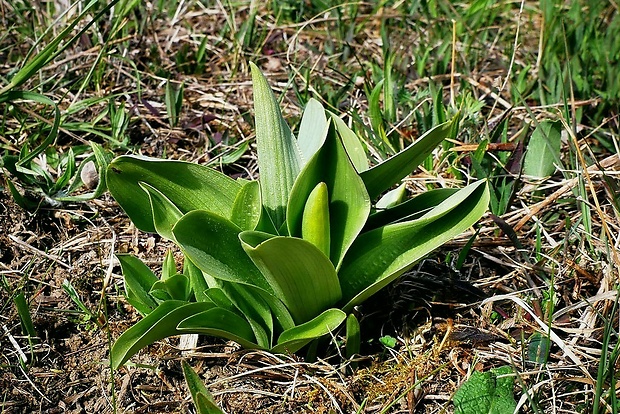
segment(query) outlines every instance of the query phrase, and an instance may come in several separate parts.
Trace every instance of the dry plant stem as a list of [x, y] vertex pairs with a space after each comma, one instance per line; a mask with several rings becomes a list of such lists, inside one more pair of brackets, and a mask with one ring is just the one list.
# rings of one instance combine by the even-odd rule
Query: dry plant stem
[[[519, 231], [530, 219], [548, 206], [554, 203], [563, 195], [577, 185], [579, 181], [578, 177], [577, 177], [570, 180], [563, 186], [550, 195], [544, 200], [531, 206], [525, 216], [518, 221], [513, 227], [515, 231]], [[587, 168], [584, 168], [584, 173], [589, 175], [589, 173], [600, 171], [599, 165], [603, 168], [610, 168], [620, 164], [620, 159], [616, 153], [604, 159], [596, 165], [593, 165]], [[519, 217], [517, 216], [507, 220], [507, 223], [512, 224]]]
[[55, 262], [56, 263], [70, 270], [72, 266], [68, 264], [63, 262], [59, 257], [48, 254], [24, 242], [13, 235], [9, 234], [8, 237], [10, 239], [19, 246], [29, 250], [37, 254]]
[[[585, 177], [595, 205], [596, 210], [600, 217], [604, 217], [604, 215], [600, 205], [592, 179], [588, 170], [586, 167], [586, 161], [580, 148], [578, 140], [573, 130], [566, 125], [566, 121], [562, 118], [563, 123], [570, 136], [573, 141]], [[601, 224], [609, 243], [613, 243], [613, 238], [606, 220], [601, 220]], [[620, 261], [616, 249], [611, 248], [611, 252], [613, 260], [617, 267], [620, 267]]]
[[485, 299], [480, 306], [497, 301], [506, 300], [510, 300], [519, 306], [528, 313], [530, 314], [533, 319], [540, 327], [544, 333], [549, 335], [549, 337], [565, 354], [583, 373], [585, 377], [589, 380], [589, 384], [594, 385], [595, 382], [581, 360], [554, 331], [554, 330], [538, 317], [532, 309], [521, 299], [514, 295], [511, 294], [507, 295], [500, 295]]

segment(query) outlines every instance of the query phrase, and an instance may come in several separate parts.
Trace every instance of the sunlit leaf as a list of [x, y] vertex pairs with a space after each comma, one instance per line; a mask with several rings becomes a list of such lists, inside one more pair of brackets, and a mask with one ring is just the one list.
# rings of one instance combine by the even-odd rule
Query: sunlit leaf
[[212, 396], [198, 375], [184, 359], [181, 362], [184, 377], [196, 408], [198, 414], [223, 414], [223, 411], [219, 409]]
[[328, 129], [328, 123], [324, 108], [320, 102], [313, 98], [311, 98], [305, 107], [299, 129], [297, 142], [302, 156], [302, 166], [306, 164], [322, 146], [327, 135]]
[[171, 336], [187, 333], [177, 330], [177, 325], [183, 320], [191, 316], [207, 310], [214, 307], [213, 303], [207, 302], [189, 303], [181, 301], [167, 301], [162, 303], [144, 318], [126, 331], [117, 339], [112, 348], [110, 354], [111, 364], [114, 369], [119, 367], [141, 349], [158, 340]]
[[223, 308], [213, 307], [202, 312], [197, 312], [185, 318], [178, 324], [177, 331], [181, 333], [196, 333], [214, 336], [235, 341], [247, 348], [261, 348], [255, 342], [254, 333], [250, 325], [246, 320], [235, 313]]
[[286, 207], [290, 191], [301, 167], [301, 154], [296, 141], [281, 114], [278, 103], [265, 77], [254, 64], [250, 63], [252, 76], [254, 99], [257, 149], [258, 163], [261, 180], [261, 192], [264, 206], [277, 229], [285, 222]]
[[150, 232], [156, 231], [153, 219], [149, 197], [140, 187], [140, 183], [146, 183], [160, 192], [183, 213], [200, 209], [210, 211], [226, 218], [231, 216], [235, 198], [241, 188], [241, 184], [223, 174], [208, 167], [180, 161], [167, 161], [150, 158], [134, 156], [122, 156], [117, 158], [108, 166], [107, 177], [108, 187], [111, 193], [136, 226], [143, 231]]
[[366, 171], [369, 167], [368, 159], [363, 147], [359, 138], [345, 123], [342, 119], [335, 114], [331, 113], [330, 114], [331, 119], [349, 157], [356, 170], [359, 172]]
[[328, 334], [338, 328], [346, 318], [346, 314], [342, 311], [338, 309], [328, 309], [311, 320], [286, 331], [279, 336], [277, 345], [271, 350], [274, 352], [296, 352], [311, 341]]
[[306, 201], [312, 191], [320, 182], [324, 182], [329, 190], [330, 246], [331, 252], [329, 257], [337, 268], [346, 251], [362, 229], [370, 211], [370, 200], [360, 177], [351, 163], [340, 140], [332, 127], [322, 149], [306, 165], [300, 174], [291, 193], [289, 204], [287, 221], [290, 235], [300, 237], [304, 210]]
[[338, 279], [334, 267], [324, 254], [315, 246], [306, 240], [279, 236], [266, 239], [268, 235], [256, 232], [243, 232], [240, 236], [245, 250], [265, 276], [273, 289], [274, 295], [282, 300], [297, 323], [302, 323], [309, 320], [338, 301], [341, 295]]
[[261, 217], [262, 208], [259, 184], [258, 181], [251, 181], [244, 184], [240, 192], [238, 193], [233, 206], [231, 221], [237, 225], [242, 230], [254, 230], [257, 226]]
[[157, 233], [168, 240], [175, 240], [172, 231], [173, 227], [183, 214], [166, 196], [154, 187], [144, 182], [140, 182], [139, 185], [148, 195], [151, 208], [151, 212], [153, 219], [153, 224]]
[[485, 181], [479, 181], [459, 191], [416, 220], [387, 225], [362, 234], [355, 242], [347, 254], [339, 274], [343, 294], [344, 310], [349, 311], [392, 281], [433, 250], [464, 231], [475, 223], [487, 209], [489, 199], [488, 188]]
[[457, 118], [455, 117], [453, 121], [444, 123], [435, 127], [423, 135], [409, 146], [397, 154], [361, 173], [361, 175], [371, 199], [375, 199], [383, 192], [415, 170], [437, 146], [440, 143], [449, 135], [453, 123]]
[[173, 230], [173, 234], [186, 256], [199, 268], [213, 277], [229, 281], [255, 286], [269, 292], [273, 292], [262, 274], [246, 254], [242, 247], [238, 237], [240, 230], [235, 224], [213, 213], [201, 209], [187, 214], [177, 223]]
[[523, 167], [523, 173], [528, 176], [541, 179], [552, 175], [555, 171], [557, 166], [561, 166], [560, 156], [561, 142], [561, 122], [545, 120], [540, 123], [533, 132], [527, 147]]
[[128, 301], [142, 314], [148, 314], [158, 305], [149, 293], [151, 288], [158, 280], [154, 273], [138, 258], [127, 254], [117, 254], [116, 256], [120, 263], [125, 284], [125, 289]]

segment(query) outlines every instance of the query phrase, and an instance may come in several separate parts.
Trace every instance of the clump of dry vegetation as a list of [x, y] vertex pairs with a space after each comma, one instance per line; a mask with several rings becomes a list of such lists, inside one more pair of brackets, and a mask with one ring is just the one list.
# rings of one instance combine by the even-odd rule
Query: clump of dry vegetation
[[[456, 390], [475, 373], [510, 365], [514, 383], [514, 399], [520, 412], [618, 412], [616, 373], [618, 369], [618, 196], [619, 14], [614, 4], [584, 2], [426, 2], [348, 3], [275, 0], [271, 2], [92, 2], [70, 10], [64, 2], [0, 2], [0, 102], [0, 406], [3, 412], [194, 412], [179, 362], [187, 359], [225, 412], [463, 412], [452, 403]], [[187, 349], [174, 338], [147, 347], [117, 372], [110, 369], [109, 352], [113, 341], [140, 317], [124, 298], [121, 271], [113, 253], [132, 253], [156, 270], [171, 244], [157, 236], [138, 232], [105, 190], [105, 181], [92, 178], [115, 155], [131, 153], [207, 164], [233, 177], [257, 177], [249, 61], [261, 67], [282, 103], [284, 115], [297, 129], [302, 107], [313, 97], [342, 117], [362, 139], [372, 164], [385, 159], [458, 111], [463, 116], [457, 131], [405, 181], [409, 196], [430, 188], [452, 188], [476, 179], [488, 179], [492, 194], [489, 213], [478, 224], [355, 310], [361, 322], [362, 349], [354, 360], [343, 357], [343, 332], [334, 332], [315, 359], [240, 349], [236, 344], [201, 336], [195, 348]], [[59, 36], [63, 37], [49, 53], [60, 51], [15, 84], [15, 75]]]

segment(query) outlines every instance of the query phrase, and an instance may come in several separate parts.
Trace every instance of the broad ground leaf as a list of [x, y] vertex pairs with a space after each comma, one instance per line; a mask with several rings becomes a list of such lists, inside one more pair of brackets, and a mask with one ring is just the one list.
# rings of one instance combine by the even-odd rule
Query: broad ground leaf
[[183, 320], [191, 316], [207, 310], [214, 307], [214, 304], [207, 302], [189, 303], [181, 301], [167, 301], [162, 303], [144, 318], [126, 331], [120, 336], [114, 344], [111, 350], [110, 357], [112, 366], [115, 370], [119, 367], [141, 349], [159, 340], [167, 337], [192, 332], [181, 332], [175, 327]]
[[362, 172], [368, 170], [369, 166], [368, 158], [366, 154], [359, 138], [345, 123], [340, 117], [330, 112], [329, 114], [337, 132], [346, 150], [346, 152], [355, 168], [358, 172]]
[[182, 333], [196, 333], [219, 337], [234, 341], [246, 348], [265, 348], [255, 343], [254, 331], [248, 321], [235, 313], [223, 308], [213, 307], [213, 308], [191, 315], [181, 321], [177, 327], [178, 331]]
[[349, 311], [395, 279], [430, 252], [464, 231], [475, 223], [487, 209], [489, 199], [488, 188], [485, 181], [479, 181], [459, 191], [416, 220], [390, 224], [364, 233], [358, 237], [345, 258], [339, 274], [343, 294], [344, 310]]
[[176, 266], [176, 262], [175, 262], [173, 253], [171, 249], [168, 249], [164, 258], [162, 265], [161, 280], [165, 280], [170, 277], [177, 274]]
[[361, 344], [361, 338], [360, 325], [358, 320], [356, 316], [352, 313], [347, 316], [346, 323], [346, 357], [351, 358], [360, 352]]
[[185, 360], [182, 360], [182, 368], [184, 377], [194, 403], [198, 414], [224, 414], [222, 410], [218, 408], [211, 394], [206, 388], [200, 377], [198, 375]]
[[448, 136], [457, 117], [455, 117], [453, 121], [440, 124], [424, 134], [419, 139], [397, 154], [365, 171], [361, 172], [361, 176], [365, 184], [371, 199], [377, 198], [380, 194], [405, 177], [418, 167], [437, 146], [440, 143]]
[[148, 194], [141, 189], [140, 183], [146, 183], [160, 192], [183, 213], [201, 209], [213, 212], [223, 217], [230, 218], [235, 199], [241, 188], [241, 184], [221, 173], [208, 167], [180, 161], [166, 161], [152, 158], [133, 156], [122, 156], [117, 158], [108, 166], [107, 177], [108, 189], [135, 225], [140, 229], [147, 232], [156, 232]]
[[295, 352], [313, 340], [334, 331], [339, 327], [346, 318], [346, 314], [338, 309], [328, 309], [311, 320], [288, 330], [283, 332], [278, 339], [277, 345], [271, 349], [274, 352]]
[[[236, 310], [246, 318], [253, 330], [256, 338], [256, 343], [263, 348], [268, 348], [273, 341], [274, 323], [270, 304], [263, 298], [272, 296], [264, 290], [260, 288], [245, 284], [236, 283], [221, 279], [215, 278], [204, 272], [203, 276], [211, 288], [216, 288], [222, 291], [233, 305]], [[230, 309], [228, 304], [222, 307]]]
[[556, 165], [561, 165], [560, 157], [561, 141], [561, 122], [545, 120], [540, 123], [533, 132], [528, 145], [524, 160], [523, 173], [527, 176], [535, 178], [544, 178], [553, 174], [556, 169]]
[[436, 189], [419, 194], [412, 198], [398, 205], [381, 210], [371, 214], [363, 230], [365, 232], [392, 223], [412, 220], [420, 217], [456, 193], [459, 189]]
[[206, 292], [209, 288], [202, 271], [195, 265], [192, 263], [190, 259], [186, 257], [184, 263], [184, 273], [189, 277], [191, 289], [195, 297], [196, 301], [201, 302], [210, 300], [206, 294]]
[[380, 198], [375, 205], [376, 210], [383, 210], [394, 207], [400, 204], [406, 200], [407, 193], [406, 189], [406, 185], [407, 184], [403, 183], [396, 188], [389, 191]]
[[337, 302], [341, 297], [341, 290], [335, 270], [332, 264], [324, 254], [315, 246], [306, 240], [290, 237], [277, 236], [267, 239], [265, 233], [251, 232], [243, 232], [240, 236], [244, 249], [264, 275], [274, 290], [274, 295], [280, 299], [288, 308], [295, 322], [302, 323], [308, 321]]
[[308, 197], [303, 214], [302, 225], [302, 230], [301, 234], [303, 239], [308, 241], [315, 245], [328, 258], [330, 254], [330, 236], [329, 205], [329, 196], [327, 187], [325, 183], [321, 182], [315, 188]]
[[261, 183], [261, 191], [263, 203], [277, 230], [285, 222], [286, 208], [290, 191], [301, 167], [301, 155], [296, 141], [281, 114], [278, 103], [265, 77], [254, 64], [250, 63], [253, 85], [258, 163]]
[[135, 307], [143, 315], [150, 313], [158, 304], [149, 293], [153, 284], [159, 280], [152, 271], [138, 258], [127, 254], [117, 254], [116, 256], [120, 263], [125, 284], [125, 288], [127, 299], [131, 305]]
[[289, 233], [293, 236], [300, 237], [304, 210], [306, 201], [313, 190], [319, 183], [324, 182], [327, 186], [329, 197], [330, 238], [330, 259], [337, 269], [347, 250], [362, 229], [370, 211], [370, 201], [363, 182], [349, 159], [343, 146], [333, 127], [331, 127], [323, 148], [306, 165], [296, 181], [289, 201], [287, 221], [289, 228]]
[[324, 108], [320, 102], [313, 98], [311, 98], [304, 109], [299, 129], [297, 142], [301, 153], [302, 166], [306, 164], [322, 146], [327, 135], [329, 125], [327, 119]]
[[160, 280], [154, 284], [151, 291], [161, 290], [167, 292], [169, 298], [173, 300], [186, 301], [190, 300], [191, 288], [189, 279], [186, 275], [180, 274], [176, 274], [169, 277], [164, 280]]
[[238, 237], [240, 230], [235, 224], [217, 215], [206, 211], [198, 210], [187, 214], [177, 223], [173, 230], [177, 242], [187, 257], [204, 272], [215, 278], [255, 286], [269, 292], [273, 292], [264, 277], [246, 254], [242, 247]]
[[510, 366], [504, 366], [484, 373], [475, 371], [471, 376], [456, 392], [453, 400], [456, 414], [513, 414], [516, 408], [513, 389], [514, 381], [514, 376], [511, 376], [512, 370]]
[[139, 183], [140, 186], [148, 195], [151, 207], [151, 212], [153, 219], [153, 224], [157, 233], [168, 240], [175, 240], [172, 231], [173, 227], [183, 214], [167, 197], [154, 187], [146, 183]]
[[242, 230], [254, 230], [257, 226], [261, 217], [262, 208], [259, 183], [258, 181], [251, 181], [244, 184], [240, 192], [238, 193], [233, 206], [231, 221], [237, 225]]

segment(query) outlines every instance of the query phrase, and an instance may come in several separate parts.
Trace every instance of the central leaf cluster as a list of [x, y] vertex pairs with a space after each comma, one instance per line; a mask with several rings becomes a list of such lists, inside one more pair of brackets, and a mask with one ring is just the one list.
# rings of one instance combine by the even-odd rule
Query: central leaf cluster
[[361, 140], [338, 116], [327, 111], [314, 99], [307, 104], [296, 139], [282, 117], [277, 101], [264, 76], [252, 65], [256, 119], [256, 135], [260, 181], [234, 180], [208, 167], [177, 161], [166, 161], [130, 156], [119, 157], [110, 164], [107, 176], [109, 190], [139, 229], [156, 233], [175, 242], [185, 255], [184, 270], [178, 274], [170, 257], [160, 279], [136, 258], [120, 255], [128, 300], [146, 317], [121, 336], [112, 349], [113, 366], [119, 366], [141, 348], [166, 336], [188, 333], [202, 333], [234, 340], [247, 347], [295, 352], [313, 340], [334, 330], [346, 319], [346, 313], [397, 277], [430, 252], [474, 224], [486, 210], [489, 197], [485, 182], [475, 183], [460, 190], [447, 189], [431, 191], [404, 201], [402, 188], [389, 192], [373, 206], [373, 201], [416, 168], [455, 127], [456, 120], [437, 126], [394, 157], [370, 168]]

